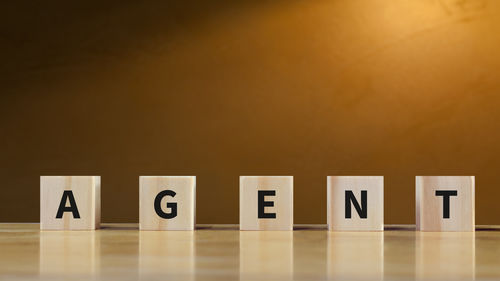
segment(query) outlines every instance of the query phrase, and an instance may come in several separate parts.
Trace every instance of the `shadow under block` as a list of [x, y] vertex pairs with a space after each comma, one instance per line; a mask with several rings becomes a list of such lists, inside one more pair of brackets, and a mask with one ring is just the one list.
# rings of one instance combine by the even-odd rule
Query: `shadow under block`
[[327, 176], [327, 219], [328, 229], [332, 231], [383, 231], [384, 223], [384, 180], [383, 176]]
[[282, 230], [289, 231], [293, 230], [293, 176], [240, 176], [240, 230]]
[[40, 176], [40, 230], [93, 230], [99, 228], [100, 222], [100, 176]]
[[140, 230], [194, 230], [195, 224], [196, 176], [141, 176], [139, 182], [139, 204]]
[[475, 231], [475, 176], [416, 176], [416, 218], [417, 230], [424, 231]]

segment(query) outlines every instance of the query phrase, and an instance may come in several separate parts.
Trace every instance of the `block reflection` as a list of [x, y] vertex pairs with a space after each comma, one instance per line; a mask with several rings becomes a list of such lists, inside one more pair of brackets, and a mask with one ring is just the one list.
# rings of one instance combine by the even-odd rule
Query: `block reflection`
[[327, 261], [327, 274], [329, 278], [353, 279], [364, 280], [382, 280], [384, 272], [384, 232], [329, 232], [328, 238]]
[[40, 254], [39, 269], [40, 275], [54, 275], [58, 276], [68, 274], [80, 276], [91, 276], [99, 273], [99, 258], [100, 244], [96, 236], [94, 231], [41, 231], [39, 239]]
[[419, 232], [416, 236], [416, 277], [420, 280], [426, 279], [439, 280], [445, 279], [450, 280], [470, 280], [475, 278], [475, 232]]
[[152, 276], [162, 276], [171, 280], [181, 279], [184, 280], [194, 280], [195, 264], [195, 248], [194, 246], [195, 232], [191, 231], [141, 231], [139, 237], [139, 276], [146, 279]]
[[289, 279], [293, 277], [293, 231], [242, 231], [239, 236], [240, 238], [240, 280], [270, 279], [274, 280]]

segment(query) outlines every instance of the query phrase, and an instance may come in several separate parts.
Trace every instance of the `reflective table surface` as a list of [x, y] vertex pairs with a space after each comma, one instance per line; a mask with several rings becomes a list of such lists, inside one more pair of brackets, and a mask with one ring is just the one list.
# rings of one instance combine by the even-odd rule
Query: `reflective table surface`
[[328, 232], [325, 225], [296, 225], [293, 232], [271, 231], [267, 232], [239, 231], [237, 225], [199, 225], [196, 231], [138, 231], [138, 224], [104, 224], [102, 229], [95, 231], [39, 231], [39, 224], [0, 224], [0, 279], [5, 280], [160, 280], [379, 280], [488, 280], [500, 278], [500, 227], [492, 226], [478, 227], [476, 233], [450, 233], [416, 232], [414, 226], [396, 225], [386, 225], [385, 232]]

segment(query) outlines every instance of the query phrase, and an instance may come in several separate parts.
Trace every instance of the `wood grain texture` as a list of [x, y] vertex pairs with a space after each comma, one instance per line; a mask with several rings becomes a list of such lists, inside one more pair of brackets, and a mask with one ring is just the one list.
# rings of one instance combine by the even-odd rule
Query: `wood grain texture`
[[[240, 176], [240, 230], [293, 230], [293, 176]], [[258, 191], [275, 191], [275, 196], [265, 196], [265, 201], [272, 201], [275, 206], [263, 208], [266, 213], [275, 213], [277, 218], [258, 218]]]
[[[43, 230], [91, 230], [99, 228], [101, 211], [100, 188], [100, 176], [40, 176], [40, 228]], [[71, 191], [73, 195], [80, 217], [75, 219], [72, 212], [64, 212], [61, 218], [56, 218], [57, 213], [62, 200], [64, 191]], [[69, 206], [70, 200], [65, 200], [65, 206]]]
[[[426, 231], [474, 231], [475, 225], [475, 176], [416, 176], [416, 218], [417, 230]], [[446, 191], [457, 191], [456, 196], [449, 196], [449, 218], [445, 218], [443, 210], [444, 206], [444, 197], [435, 195], [437, 190]]]
[[[336, 231], [383, 231], [384, 217], [384, 180], [383, 176], [327, 176], [327, 221], [329, 230]], [[346, 213], [345, 209], [346, 205], [346, 191], [352, 191], [361, 208], [362, 204], [361, 192], [365, 190], [367, 195], [366, 200], [367, 217], [362, 219], [351, 202], [351, 218], [346, 218]]]
[[[139, 204], [140, 230], [194, 230], [196, 209], [196, 176], [141, 176], [139, 182]], [[175, 196], [164, 196], [161, 200], [160, 206], [162, 211], [166, 213], [172, 213], [173, 209], [166, 204], [176, 204], [176, 216], [172, 218], [162, 218], [156, 213], [154, 205], [155, 199], [159, 193], [166, 190], [175, 191]]]
[[39, 231], [39, 224], [0, 224], [0, 280], [51, 280], [238, 280], [376, 280], [383, 276], [384, 280], [500, 280], [500, 268], [498, 264], [500, 249], [500, 226], [481, 226], [477, 232], [416, 232], [413, 225], [386, 225], [385, 232], [329, 232], [325, 225], [295, 225], [296, 230], [292, 232], [241, 232], [237, 224], [229, 225], [199, 225], [196, 231], [139, 231], [138, 224], [104, 224], [98, 231]]

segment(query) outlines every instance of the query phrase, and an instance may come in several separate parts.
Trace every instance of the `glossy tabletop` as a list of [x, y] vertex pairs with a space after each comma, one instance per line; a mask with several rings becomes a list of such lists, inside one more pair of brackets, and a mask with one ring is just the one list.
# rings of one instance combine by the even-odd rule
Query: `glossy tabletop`
[[494, 226], [478, 227], [475, 233], [447, 233], [415, 232], [413, 226], [386, 226], [385, 232], [328, 232], [325, 225], [296, 225], [294, 231], [239, 231], [237, 225], [199, 225], [196, 231], [139, 231], [137, 224], [104, 224], [102, 229], [95, 231], [39, 231], [39, 224], [0, 224], [0, 280], [97, 280], [262, 280], [323, 280], [327, 279], [346, 280], [402, 280], [424, 279], [433, 280], [484, 280], [500, 278], [500, 228]]

